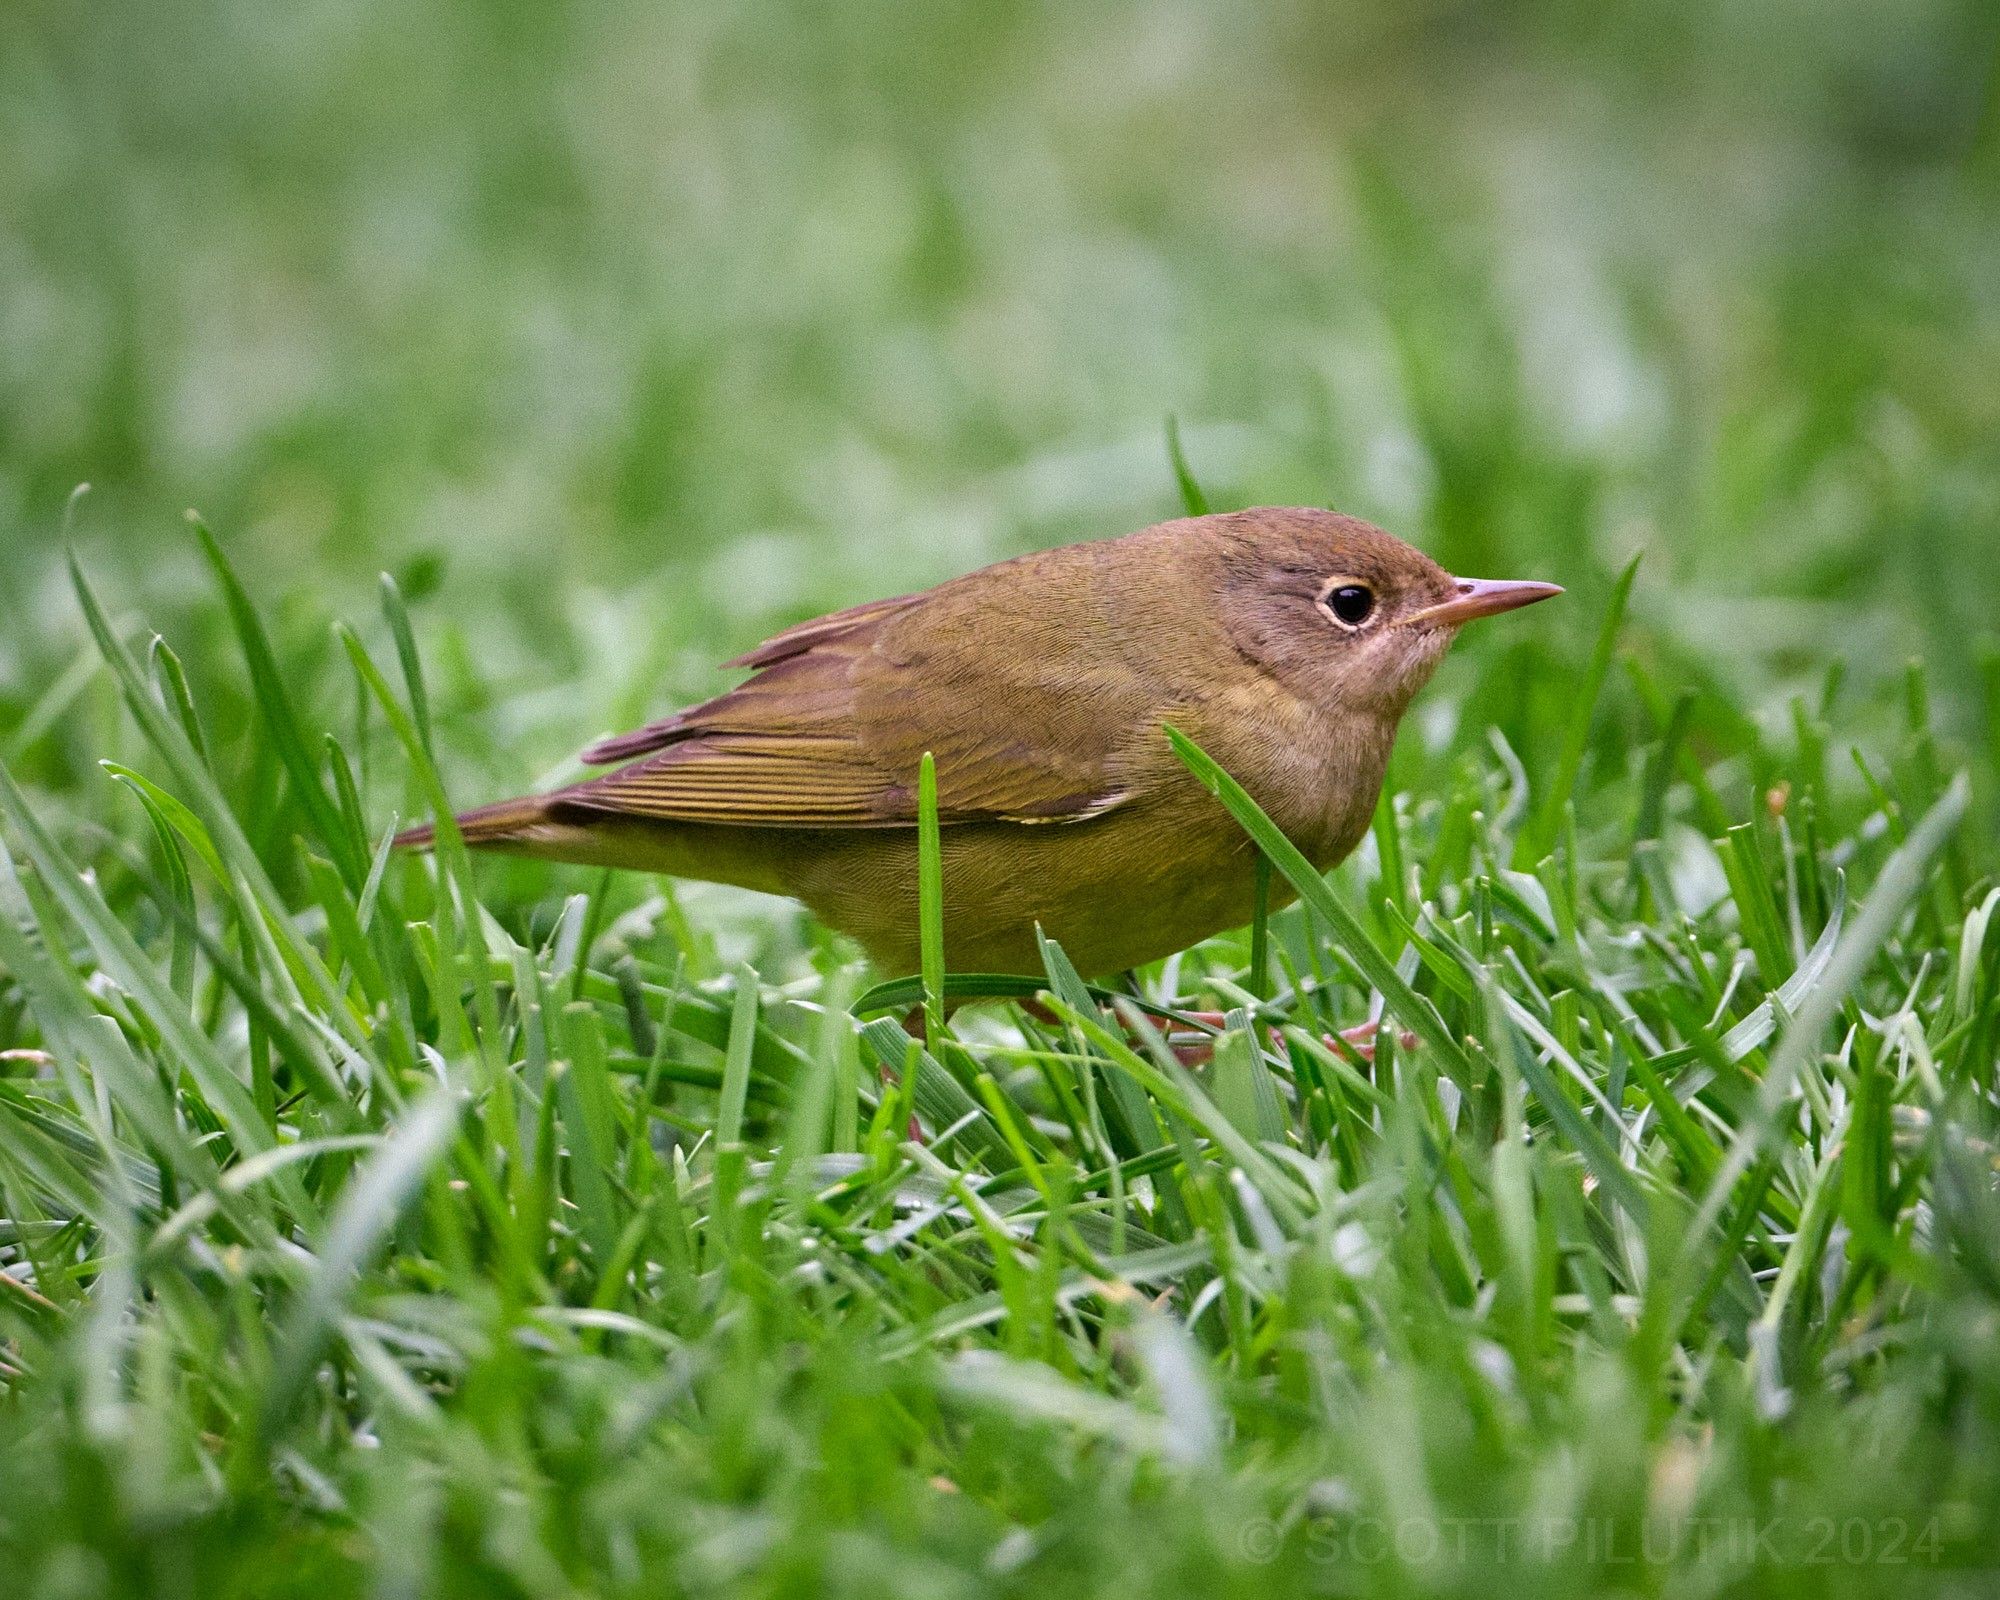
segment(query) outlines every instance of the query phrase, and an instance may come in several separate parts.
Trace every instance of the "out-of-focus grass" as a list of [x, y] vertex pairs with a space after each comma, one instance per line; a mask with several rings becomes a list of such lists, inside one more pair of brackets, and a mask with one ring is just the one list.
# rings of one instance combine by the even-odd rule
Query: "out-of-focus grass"
[[[117, 841], [0, 770], [0, 1141], [0, 1555], [26, 1594], [1244, 1592], [1566, 1595], [1603, 1589], [1799, 1596], [1979, 1585], [2000, 1557], [1988, 1511], [2000, 1486], [1994, 1074], [2000, 1012], [1994, 859], [1913, 676], [1893, 749], [1861, 752], [1862, 787], [1834, 777], [1821, 707], [1768, 736], [1689, 690], [1568, 804], [1495, 727], [1485, 749], [1411, 747], [1368, 847], [1328, 885], [1197, 748], [1180, 753], [1302, 892], [1302, 906], [1142, 974], [1135, 995], [1088, 990], [1052, 946], [1037, 1009], [936, 1014], [944, 973], [883, 993], [839, 946], [763, 932], [752, 967], [645, 881], [600, 875], [566, 900], [502, 905], [450, 836], [436, 858], [389, 859], [386, 812], [401, 792], [436, 794], [427, 685], [393, 584], [370, 635], [336, 630], [371, 721], [329, 738], [272, 650], [258, 602], [210, 546], [255, 710], [249, 727], [205, 721], [166, 647], [115, 621], [81, 574], [76, 592], [132, 738], [119, 776], [141, 840]], [[1572, 749], [1596, 702], [1527, 698], [1511, 718], [1534, 747]], [[1156, 1031], [1218, 1007], [1230, 1020], [1193, 1072]], [[1373, 1013], [1385, 1023], [1367, 1060], [1331, 1032]], [[891, 1019], [929, 993], [934, 1015], [921, 1045]]]
[[[60, 7], [35, 0], [11, 16], [0, 82], [0, 761], [12, 778], [0, 831], [0, 1552], [47, 1593], [957, 1591], [1054, 1588], [1843, 1594], [1988, 1567], [2000, 1464], [1992, 1166], [1999, 938], [1992, 938], [2000, 509], [2000, 144], [1990, 6], [1458, 7], [389, 5]], [[915, 586], [1031, 544], [1119, 531], [1180, 509], [1161, 434], [1169, 412], [1212, 500], [1326, 502], [1379, 519], [1464, 572], [1561, 580], [1572, 598], [1468, 638], [1412, 718], [1380, 827], [1319, 912], [1277, 918], [1266, 975], [1234, 935], [1143, 978], [1151, 1002], [1267, 1009], [1283, 1046], [1243, 1019], [1194, 1080], [1128, 1037], [1052, 958], [1054, 1025], [989, 1008], [924, 1057], [846, 1010], [871, 976], [801, 917], [733, 893], [500, 862], [376, 865], [389, 818], [429, 806], [431, 758], [460, 802], [547, 781], [588, 737], [715, 685], [711, 662], [812, 609]], [[1371, 1067], [1313, 1043], [1387, 995], [1426, 1040]], [[109, 608], [94, 639], [60, 562], [69, 490], [86, 479], [72, 535]], [[233, 612], [180, 509], [201, 506], [242, 579]], [[1643, 548], [1599, 693], [1585, 694], [1599, 624]]]
[[398, 571], [420, 614], [443, 564], [461, 654], [501, 687], [528, 768], [571, 749], [578, 700], [599, 717], [700, 686], [714, 649], [768, 623], [879, 589], [921, 584], [1027, 545], [1136, 526], [1173, 508], [1156, 465], [1161, 414], [1178, 414], [1201, 472], [1224, 497], [1332, 503], [1384, 522], [1464, 571], [1542, 570], [1588, 586], [1652, 549], [1638, 620], [1740, 693], [1816, 675], [1828, 653], [1886, 673], [1925, 653], [1951, 716], [1971, 716], [1974, 650], [1999, 606], [2000, 408], [1994, 19], [1978, 0], [1716, 8], [1657, 5], [1401, 6], [588, 4], [316, 3], [273, 18], [240, 0], [145, 7], [17, 7], [0, 83], [0, 582], [26, 599], [0, 645], [4, 730], [78, 637], [51, 562], [61, 505], [78, 480], [98, 485], [80, 536], [95, 558], [146, 573], [148, 605], [165, 618], [199, 592], [199, 567], [169, 529], [188, 504], [229, 534], [269, 593], [327, 588], [356, 603], [379, 566]]

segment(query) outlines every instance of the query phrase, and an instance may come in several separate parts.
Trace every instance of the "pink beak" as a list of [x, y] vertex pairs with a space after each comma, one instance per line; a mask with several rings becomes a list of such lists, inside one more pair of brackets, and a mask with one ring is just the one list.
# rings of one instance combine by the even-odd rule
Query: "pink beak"
[[1411, 616], [1407, 621], [1413, 624], [1455, 627], [1472, 620], [1531, 605], [1564, 593], [1562, 587], [1542, 582], [1501, 580], [1460, 579], [1456, 581], [1457, 593], [1453, 598]]

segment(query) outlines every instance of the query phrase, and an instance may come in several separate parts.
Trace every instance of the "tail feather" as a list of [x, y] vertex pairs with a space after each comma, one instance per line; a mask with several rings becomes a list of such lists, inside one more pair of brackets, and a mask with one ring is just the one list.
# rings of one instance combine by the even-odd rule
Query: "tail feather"
[[[653, 872], [734, 884], [768, 893], [791, 893], [782, 844], [767, 831], [637, 818], [574, 803], [575, 789], [502, 801], [457, 815], [456, 827], [470, 848], [551, 861]], [[394, 844], [412, 850], [435, 849], [436, 824], [425, 824], [398, 834]]]
[[[467, 844], [474, 847], [498, 845], [529, 840], [549, 823], [548, 796], [529, 796], [499, 802], [461, 813], [455, 818], [456, 826]], [[392, 843], [398, 848], [421, 850], [434, 848], [436, 835], [436, 824], [426, 823], [399, 833]]]

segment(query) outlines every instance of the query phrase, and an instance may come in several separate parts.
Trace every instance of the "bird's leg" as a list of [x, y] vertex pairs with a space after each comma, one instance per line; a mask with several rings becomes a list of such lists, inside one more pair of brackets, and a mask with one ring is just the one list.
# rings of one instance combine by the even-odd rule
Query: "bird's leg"
[[1051, 1008], [1037, 998], [1030, 996], [1019, 999], [1015, 1003], [1018, 1009], [1033, 1020], [1045, 1026], [1056, 1027], [1061, 1025], [1061, 1020]]
[[[1166, 1034], [1170, 1048], [1183, 1064], [1192, 1067], [1206, 1064], [1214, 1055], [1214, 1036], [1182, 1034], [1176, 1043], [1170, 1031]], [[1364, 1060], [1373, 1062], [1379, 1024], [1370, 1021], [1340, 1031], [1338, 1037]], [[1029, 996], [1014, 1002], [1024, 1014], [1045, 1025], [1057, 1025], [1061, 1020], [1042, 1002]], [[1188, 1020], [1220, 1030], [1228, 1024], [1226, 1014], [1218, 1011], [1197, 1011], [1181, 1013]], [[1413, 1033], [1404, 1030], [1396, 1036], [1399, 1048], [1412, 1049], [1418, 1041]], [[919, 1011], [906, 1020], [905, 1027], [922, 1038], [922, 1017]], [[1281, 1030], [1274, 1026], [1269, 1029], [1272, 1045], [1282, 1051]], [[1337, 1048], [1333, 1036], [1325, 1036], [1328, 1048]]]
[[[906, 1033], [921, 1044], [928, 1044], [928, 1024], [924, 1009], [920, 1006], [911, 1009], [902, 1020], [901, 1025]], [[910, 1141], [917, 1144], [925, 1143], [919, 1120], [913, 1111], [909, 1118], [907, 1132]], [[878, 1067], [878, 1074], [883, 1084], [892, 1090], [900, 1087], [898, 1076], [885, 1064]]]
[[[1375, 1056], [1375, 1039], [1379, 1030], [1379, 1023], [1369, 1021], [1340, 1031], [1337, 1037], [1365, 1060], [1372, 1062]], [[1184, 1036], [1181, 1043], [1170, 1043], [1177, 1057], [1187, 1066], [1202, 1065], [1212, 1059], [1215, 1046], [1213, 1036], [1202, 1036], [1191, 1039]], [[1212, 1011], [1183, 1013], [1191, 1020], [1220, 1029], [1226, 1026], [1226, 1013]], [[1397, 1045], [1404, 1049], [1413, 1048], [1417, 1042], [1414, 1034], [1405, 1031], [1398, 1034]], [[1268, 1030], [1274, 1046], [1282, 1048], [1282, 1032], [1275, 1025]], [[1333, 1034], [1324, 1038], [1329, 1048], [1337, 1048]]]

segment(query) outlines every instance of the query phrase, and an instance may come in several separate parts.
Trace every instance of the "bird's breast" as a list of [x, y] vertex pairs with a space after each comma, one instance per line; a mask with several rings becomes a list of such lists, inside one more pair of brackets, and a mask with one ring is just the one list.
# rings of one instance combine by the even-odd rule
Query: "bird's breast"
[[1293, 699], [1265, 695], [1237, 706], [1236, 715], [1213, 726], [1198, 742], [1238, 780], [1286, 835], [1320, 868], [1331, 867], [1353, 849], [1370, 824], [1393, 744], [1394, 727], [1374, 717], [1318, 709]]

